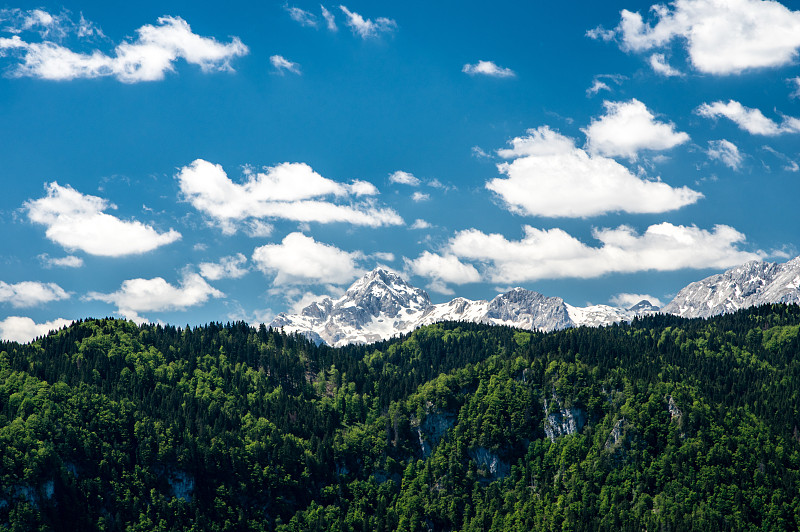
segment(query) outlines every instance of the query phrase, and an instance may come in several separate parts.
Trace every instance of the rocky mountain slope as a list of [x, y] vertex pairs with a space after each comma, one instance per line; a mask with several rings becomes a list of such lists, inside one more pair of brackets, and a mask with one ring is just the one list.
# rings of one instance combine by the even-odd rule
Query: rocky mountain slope
[[735, 311], [744, 308], [770, 303], [800, 303], [800, 256], [785, 263], [776, 263], [752, 261], [718, 274], [690, 284], [681, 290], [671, 302], [662, 308], [662, 312], [691, 318], [712, 316]]
[[671, 313], [684, 317], [708, 317], [766, 303], [800, 303], [800, 256], [785, 263], [774, 263], [753, 261], [688, 285], [671, 302], [661, 309], [644, 300], [629, 308], [598, 305], [578, 307], [567, 304], [560, 297], [550, 297], [521, 288], [515, 288], [492, 299], [475, 301], [459, 297], [445, 303], [433, 304], [425, 291], [411, 285], [395, 273], [381, 268], [373, 270], [357, 281], [339, 299], [324, 298], [310, 304], [298, 314], [281, 313], [268, 325], [291, 332], [300, 332], [316, 341], [338, 346], [354, 343], [369, 343], [412, 331], [420, 326], [443, 321], [462, 321], [513, 326], [530, 330], [550, 331], [577, 326], [603, 326], [655, 312]]
[[412, 286], [398, 275], [385, 269], [377, 268], [355, 282], [340, 299], [323, 298], [310, 304], [298, 314], [281, 313], [269, 325], [274, 328], [282, 328], [288, 332], [299, 332], [318, 342], [324, 342], [335, 347], [353, 343], [369, 343], [412, 331], [420, 326], [443, 321], [462, 321], [513, 326], [530, 330], [550, 331], [581, 325], [600, 326], [631, 319], [635, 316], [654, 311], [648, 303], [639, 304], [643, 310], [638, 311], [600, 305], [583, 308], [568, 305], [560, 298], [547, 296], [521, 288], [516, 288], [487, 301], [456, 298], [447, 303], [433, 304], [425, 291]]

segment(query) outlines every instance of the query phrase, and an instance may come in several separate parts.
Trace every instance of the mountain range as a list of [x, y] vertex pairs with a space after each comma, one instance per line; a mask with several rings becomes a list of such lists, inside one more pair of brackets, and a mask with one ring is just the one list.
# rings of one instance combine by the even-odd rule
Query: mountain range
[[579, 326], [603, 326], [657, 312], [673, 314], [689, 318], [713, 316], [767, 303], [800, 303], [800, 256], [785, 263], [753, 261], [690, 284], [681, 290], [671, 302], [660, 308], [644, 300], [628, 308], [603, 305], [577, 307], [567, 304], [561, 297], [551, 297], [521, 288], [515, 288], [490, 300], [471, 300], [461, 297], [439, 304], [432, 303], [426, 291], [411, 285], [398, 274], [383, 268], [376, 268], [358, 280], [338, 299], [325, 297], [311, 303], [298, 314], [281, 313], [268, 325], [304, 335], [316, 342], [339, 346], [355, 343], [371, 343], [409, 332], [421, 326], [443, 321], [460, 321], [511, 326], [529, 330], [550, 331]]

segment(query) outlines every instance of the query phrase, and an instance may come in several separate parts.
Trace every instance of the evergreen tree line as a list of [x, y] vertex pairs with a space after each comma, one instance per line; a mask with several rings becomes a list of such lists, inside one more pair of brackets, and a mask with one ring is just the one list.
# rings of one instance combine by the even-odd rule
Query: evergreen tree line
[[705, 320], [656, 315], [602, 328], [578, 328], [545, 334], [497, 326], [450, 322], [428, 326], [391, 341], [335, 349], [262, 326], [254, 328], [242, 322], [191, 327], [140, 325], [113, 319], [84, 320], [28, 344], [0, 342], [0, 530], [442, 530], [797, 529], [800, 525], [800, 306], [767, 305]]

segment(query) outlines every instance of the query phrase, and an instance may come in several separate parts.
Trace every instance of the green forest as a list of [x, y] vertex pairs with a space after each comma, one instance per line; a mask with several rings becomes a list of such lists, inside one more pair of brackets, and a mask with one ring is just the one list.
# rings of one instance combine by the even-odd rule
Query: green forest
[[334, 349], [297, 336], [241, 322], [182, 328], [109, 319], [85, 320], [27, 344], [0, 343], [0, 530], [256, 530], [404, 530], [526, 531], [535, 530], [797, 530], [800, 526], [800, 306], [768, 305], [702, 321], [659, 314], [604, 328], [577, 328], [544, 334], [503, 327], [451, 322], [432, 325], [383, 343]]

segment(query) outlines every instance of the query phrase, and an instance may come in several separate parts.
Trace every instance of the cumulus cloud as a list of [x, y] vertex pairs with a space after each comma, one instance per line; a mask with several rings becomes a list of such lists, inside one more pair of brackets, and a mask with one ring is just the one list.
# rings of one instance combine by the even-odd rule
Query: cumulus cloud
[[[748, 69], [774, 67], [790, 64], [796, 60], [800, 46], [800, 11], [792, 11], [779, 2], [768, 0], [676, 0], [669, 5], [657, 4], [651, 7], [655, 24], [645, 23], [641, 14], [625, 10], [621, 11], [621, 20], [614, 34], [620, 37], [622, 49], [640, 52], [668, 46], [675, 39], [684, 39], [692, 66], [702, 72], [719, 75], [738, 73]], [[597, 33], [605, 39], [606, 33]]]
[[270, 62], [275, 69], [278, 73], [282, 74], [287, 71], [299, 75], [301, 74], [300, 65], [297, 63], [288, 60], [280, 55], [271, 55], [270, 58]]
[[46, 268], [60, 267], [67, 268], [79, 268], [83, 266], [84, 262], [82, 258], [72, 255], [64, 257], [51, 257], [47, 254], [42, 254], [37, 257], [42, 261], [43, 266]]
[[235, 255], [223, 257], [216, 263], [204, 262], [199, 264], [200, 275], [209, 280], [216, 280], [228, 278], [236, 279], [245, 275], [249, 270], [244, 266], [247, 262], [246, 256], [240, 252]]
[[760, 110], [743, 106], [739, 101], [730, 100], [726, 103], [719, 101], [703, 104], [696, 109], [696, 113], [707, 118], [725, 117], [737, 124], [739, 128], [753, 134], [768, 136], [774, 136], [786, 133], [793, 133], [800, 132], [800, 119], [792, 117], [784, 116], [780, 124], [764, 116]]
[[[332, 223], [340, 222], [373, 227], [404, 224], [402, 219], [393, 209], [377, 207], [374, 201], [352, 201], [358, 198], [377, 195], [378, 191], [370, 182], [356, 181], [346, 184], [325, 178], [303, 163], [283, 163], [277, 166], [264, 168], [262, 172], [246, 171], [246, 181], [240, 185], [231, 181], [222, 167], [198, 158], [189, 165], [180, 169], [176, 177], [183, 197], [197, 209], [219, 224], [225, 234], [234, 234], [237, 229], [237, 223], [250, 219], [270, 218], [306, 222]], [[348, 204], [334, 203], [333, 199], [341, 202], [347, 200]]]
[[83, 194], [68, 186], [61, 186], [54, 182], [47, 185], [47, 196], [36, 200], [29, 200], [23, 205], [31, 222], [46, 226], [46, 237], [69, 250], [80, 250], [93, 255], [115, 257], [144, 253], [173, 242], [181, 238], [180, 233], [171, 229], [165, 233], [160, 233], [152, 227], [135, 220], [126, 222], [103, 211], [117, 207], [102, 198]]
[[431, 279], [430, 289], [442, 293], [453, 293], [450, 289], [445, 286], [449, 284], [463, 284], [481, 281], [481, 275], [473, 265], [463, 263], [454, 255], [450, 254], [440, 255], [425, 251], [420, 256], [412, 260], [404, 257], [405, 267], [414, 274]]
[[525, 215], [555, 217], [584, 217], [619, 211], [634, 213], [653, 213], [669, 211], [694, 203], [704, 196], [700, 193], [686, 187], [674, 188], [662, 182], [645, 180], [632, 174], [629, 170], [612, 159], [590, 154], [575, 146], [575, 141], [544, 126], [528, 131], [528, 136], [510, 140], [511, 148], [498, 150], [500, 156], [514, 161], [499, 164], [497, 169], [508, 178], [496, 178], [486, 183], [486, 188], [496, 193], [512, 212]]
[[397, 26], [396, 22], [390, 18], [380, 17], [374, 20], [366, 19], [359, 14], [351, 11], [343, 5], [339, 5], [340, 9], [346, 16], [346, 24], [350, 27], [353, 32], [364, 39], [377, 37], [382, 33], [386, 33], [394, 31]]
[[649, 302], [653, 305], [660, 307], [664, 305], [660, 299], [648, 294], [625, 293], [621, 293], [611, 297], [610, 302], [618, 307], [629, 308], [644, 300]]
[[390, 175], [388, 180], [392, 183], [403, 184], [413, 186], [420, 186], [421, 181], [411, 173], [403, 171], [396, 171]]
[[327, 29], [334, 32], [338, 31], [338, 27], [336, 24], [334, 15], [327, 9], [326, 9], [324, 5], [320, 5], [322, 15], [326, 22]]
[[321, 283], [341, 284], [351, 281], [361, 273], [355, 262], [363, 256], [359, 253], [353, 253], [342, 250], [334, 246], [321, 243], [299, 232], [294, 232], [286, 236], [280, 244], [268, 244], [255, 249], [252, 258], [256, 267], [266, 274], [275, 276], [274, 285], [284, 285]]
[[14, 308], [27, 307], [31, 307], [51, 302], [69, 298], [69, 294], [65, 290], [55, 283], [44, 283], [32, 281], [25, 281], [13, 284], [0, 281], [0, 303], [10, 303]]
[[675, 130], [674, 124], [659, 122], [643, 103], [636, 99], [625, 102], [604, 102], [606, 114], [597, 119], [593, 119], [590, 125], [582, 130], [587, 135], [587, 145], [590, 153], [614, 157], [621, 156], [635, 161], [640, 150], [666, 150], [688, 141], [690, 135]]
[[9, 55], [19, 58], [19, 63], [10, 71], [13, 76], [38, 78], [52, 80], [69, 80], [81, 78], [113, 77], [124, 83], [162, 80], [167, 72], [173, 72], [175, 62], [179, 59], [198, 66], [205, 72], [233, 70], [230, 63], [233, 58], [248, 54], [248, 48], [235, 36], [227, 43], [222, 43], [213, 38], [205, 37], [193, 33], [188, 23], [179, 17], [159, 17], [156, 25], [146, 25], [136, 30], [137, 40], [117, 44], [113, 55], [108, 55], [96, 49], [89, 53], [77, 52], [50, 40], [38, 42], [28, 42], [16, 34], [9, 38], [0, 37], [0, 56]]
[[742, 161], [742, 157], [737, 146], [731, 142], [724, 139], [709, 141], [709, 148], [706, 152], [710, 159], [720, 161], [727, 166], [734, 170], [738, 170], [740, 168]]
[[141, 322], [145, 320], [138, 314], [144, 312], [186, 310], [186, 308], [202, 304], [212, 297], [217, 298], [224, 297], [223, 293], [209, 285], [198, 273], [186, 273], [179, 286], [175, 286], [160, 277], [149, 279], [138, 278], [125, 280], [117, 291], [110, 293], [89, 292], [84, 299], [91, 300], [96, 300], [116, 305], [118, 314], [130, 320]]
[[465, 64], [462, 68], [462, 72], [472, 75], [483, 75], [493, 77], [504, 78], [513, 77], [516, 75], [514, 71], [508, 68], [501, 67], [490, 61], [479, 60], [478, 63], [472, 64]]
[[738, 247], [745, 241], [745, 236], [730, 226], [717, 225], [710, 231], [691, 226], [685, 226], [663, 223], [649, 226], [642, 235], [625, 225], [612, 229], [593, 229], [593, 237], [600, 242], [600, 246], [589, 246], [561, 229], [540, 229], [524, 225], [524, 238], [513, 242], [498, 234], [486, 234], [474, 228], [459, 232], [449, 242], [448, 251], [461, 259], [478, 261], [484, 265], [487, 277], [495, 283], [516, 283], [546, 279], [573, 278], [592, 278], [611, 273], [628, 273], [644, 271], [671, 271], [689, 268], [726, 268], [749, 261], [764, 258], [763, 254], [744, 251]]
[[649, 62], [652, 69], [659, 74], [668, 77], [679, 77], [684, 75], [683, 73], [675, 69], [667, 63], [664, 53], [657, 53], [650, 56]]
[[432, 227], [430, 223], [423, 219], [416, 219], [410, 227], [412, 229], [426, 229]]
[[50, 331], [55, 331], [72, 324], [72, 320], [60, 318], [51, 321], [38, 324], [28, 317], [11, 316], [0, 322], [0, 339], [8, 341], [13, 341], [21, 343], [27, 343], [38, 337], [47, 335]]

